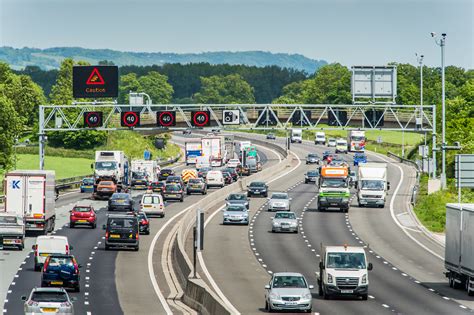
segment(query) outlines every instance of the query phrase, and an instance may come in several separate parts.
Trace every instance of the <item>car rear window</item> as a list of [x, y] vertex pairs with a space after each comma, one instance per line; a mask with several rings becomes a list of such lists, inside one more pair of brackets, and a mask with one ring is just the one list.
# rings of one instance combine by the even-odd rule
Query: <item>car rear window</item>
[[57, 257], [53, 256], [49, 258], [49, 265], [47, 266], [52, 266], [69, 265], [74, 265], [74, 263], [71, 257]]
[[31, 299], [36, 302], [66, 302], [68, 301], [67, 294], [64, 292], [44, 292], [39, 291], [41, 292], [33, 292], [32, 297]]
[[242, 194], [231, 194], [228, 199], [231, 200], [246, 200], [246, 196]]
[[80, 207], [74, 207], [73, 211], [78, 212], [90, 212], [91, 210], [91, 208], [89, 207], [82, 207], [78, 206]]
[[108, 224], [110, 227], [123, 228], [130, 228], [135, 226], [136, 224], [136, 219], [130, 218], [109, 218]]
[[181, 188], [181, 186], [176, 184], [174, 185], [166, 185], [166, 190], [169, 191], [179, 191]]
[[112, 182], [108, 181], [104, 181], [100, 182], [100, 185], [107, 186], [111, 186], [112, 184]]
[[146, 204], [155, 204], [160, 203], [160, 198], [157, 196], [144, 196], [143, 199], [143, 203]]
[[275, 218], [278, 219], [296, 219], [296, 217], [294, 213], [277, 212], [275, 215]]
[[189, 183], [194, 184], [198, 184], [202, 183], [202, 180], [198, 179], [191, 179], [190, 178]]
[[129, 195], [127, 194], [121, 194], [117, 193], [112, 195], [112, 199], [126, 199], [124, 200], [128, 199]]
[[168, 169], [163, 169], [162, 171], [161, 169], [161, 174], [167, 174], [165, 173], [169, 174], [172, 173], [172, 170]]

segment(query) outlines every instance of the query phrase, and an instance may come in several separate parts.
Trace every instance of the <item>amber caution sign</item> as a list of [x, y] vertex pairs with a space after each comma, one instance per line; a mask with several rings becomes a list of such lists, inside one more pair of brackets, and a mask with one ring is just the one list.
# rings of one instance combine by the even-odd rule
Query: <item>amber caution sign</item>
[[118, 96], [118, 66], [73, 66], [73, 94], [74, 98], [114, 98]]

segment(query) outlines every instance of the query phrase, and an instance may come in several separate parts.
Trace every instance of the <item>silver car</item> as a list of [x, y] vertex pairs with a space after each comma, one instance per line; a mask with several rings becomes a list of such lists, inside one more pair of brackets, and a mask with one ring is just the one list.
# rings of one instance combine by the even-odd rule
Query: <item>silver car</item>
[[272, 220], [272, 232], [289, 232], [298, 233], [298, 221], [294, 212], [288, 212], [284, 211], [286, 212], [277, 212]]
[[265, 294], [265, 307], [267, 311], [271, 312], [275, 310], [296, 310], [305, 311], [311, 314], [312, 308], [312, 295], [310, 290], [314, 288], [312, 285], [308, 285], [306, 280], [302, 274], [299, 273], [284, 272], [280, 273], [274, 273], [269, 284], [265, 286], [266, 291]]
[[74, 310], [73, 303], [74, 298], [71, 299], [67, 293], [64, 288], [34, 288], [31, 292], [29, 297], [22, 296], [22, 298], [25, 302], [24, 307], [25, 315], [43, 314], [44, 313], [74, 315]]
[[249, 200], [245, 194], [231, 194], [225, 199], [227, 205], [242, 205], [249, 209]]
[[281, 192], [276, 192], [272, 194], [272, 195], [268, 200], [268, 211], [289, 211], [290, 209], [290, 203], [291, 199], [287, 193]]
[[249, 223], [249, 216], [247, 208], [243, 205], [238, 205], [234, 204], [233, 206], [232, 204], [227, 206], [224, 210], [223, 215], [223, 225], [228, 224], [243, 224], [248, 225]]
[[326, 146], [331, 147], [336, 147], [336, 139], [334, 138], [329, 138], [328, 141], [328, 145]]

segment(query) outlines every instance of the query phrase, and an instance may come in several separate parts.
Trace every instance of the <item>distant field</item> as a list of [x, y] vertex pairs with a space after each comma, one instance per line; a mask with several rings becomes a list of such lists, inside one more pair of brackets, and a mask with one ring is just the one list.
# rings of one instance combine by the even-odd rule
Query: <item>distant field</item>
[[[56, 179], [67, 178], [91, 174], [92, 172], [90, 166], [93, 161], [94, 160], [82, 158], [71, 158], [51, 156], [45, 156], [45, 170], [54, 170], [56, 173]], [[39, 169], [39, 155], [22, 154], [18, 154], [17, 169], [22, 170], [35, 170]]]

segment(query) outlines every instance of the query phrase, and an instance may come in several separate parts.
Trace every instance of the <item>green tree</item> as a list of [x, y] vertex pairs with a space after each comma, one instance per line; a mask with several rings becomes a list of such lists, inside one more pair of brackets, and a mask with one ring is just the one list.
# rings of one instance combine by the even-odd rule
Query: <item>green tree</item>
[[136, 92], [141, 91], [141, 86], [139, 82], [135, 73], [128, 73], [128, 74], [121, 76], [119, 90], [119, 99], [118, 99], [120, 104], [128, 104], [129, 102], [129, 92]]
[[4, 170], [9, 169], [12, 165], [13, 150], [13, 146], [15, 142], [15, 138], [19, 136], [20, 131], [22, 130], [22, 126], [21, 121], [16, 111], [15, 111], [13, 102], [0, 92], [0, 169]]
[[251, 104], [255, 103], [255, 100], [252, 87], [238, 74], [231, 74], [233, 75], [221, 76], [202, 77], [201, 82], [202, 86], [200, 92], [195, 94], [195, 98], [198, 103], [209, 104]]
[[171, 102], [174, 90], [172, 86], [168, 82], [167, 76], [161, 74], [155, 71], [151, 71], [146, 75], [137, 79], [140, 85], [140, 91], [148, 94], [152, 100], [153, 104], [168, 104]]

